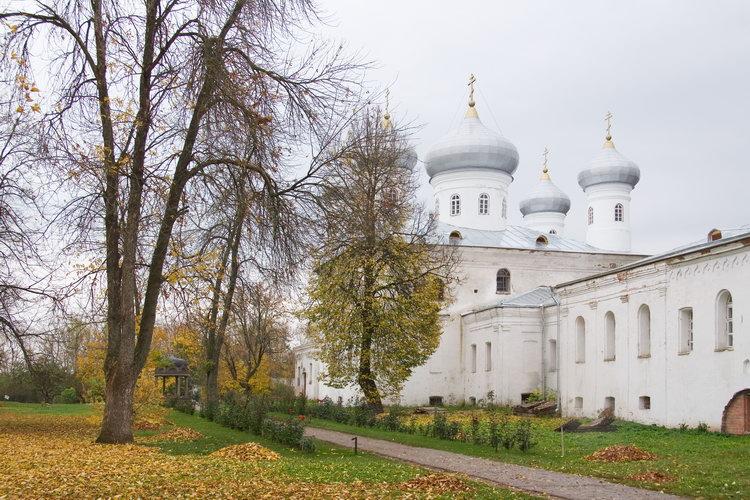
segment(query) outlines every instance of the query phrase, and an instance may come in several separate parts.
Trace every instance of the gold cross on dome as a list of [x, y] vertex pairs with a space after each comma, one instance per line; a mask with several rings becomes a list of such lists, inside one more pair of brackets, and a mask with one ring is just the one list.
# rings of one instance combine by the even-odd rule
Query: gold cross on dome
[[607, 138], [611, 138], [611, 121], [613, 117], [612, 113], [608, 111], [605, 116], [605, 120], [607, 123], [606, 132], [607, 130]]
[[470, 74], [468, 86], [469, 86], [469, 106], [473, 106], [475, 105], [474, 96], [474, 83], [476, 82], [476, 78], [474, 74]]
[[543, 156], [543, 164], [544, 170], [546, 173], [547, 169], [548, 161], [549, 150], [546, 146], [544, 149]]

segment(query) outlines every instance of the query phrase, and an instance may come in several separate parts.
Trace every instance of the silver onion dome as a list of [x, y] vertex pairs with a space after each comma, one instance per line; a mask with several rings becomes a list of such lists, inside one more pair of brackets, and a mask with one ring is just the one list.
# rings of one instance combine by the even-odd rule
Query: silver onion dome
[[615, 147], [609, 135], [606, 139], [602, 149], [596, 157], [590, 162], [588, 167], [579, 173], [578, 178], [578, 183], [584, 190], [589, 187], [594, 185], [606, 183], [622, 183], [630, 185], [632, 189], [640, 181], [640, 170], [636, 163], [622, 155]]
[[519, 209], [524, 216], [531, 214], [547, 212], [552, 212], [565, 214], [569, 211], [571, 204], [570, 198], [559, 188], [552, 182], [547, 170], [545, 166], [539, 182], [526, 198], [521, 201], [519, 205]]
[[507, 138], [483, 125], [471, 101], [468, 110], [458, 129], [444, 137], [432, 146], [425, 156], [426, 170], [430, 178], [440, 173], [464, 169], [485, 169], [501, 171], [511, 175], [516, 171], [519, 160], [518, 150]]

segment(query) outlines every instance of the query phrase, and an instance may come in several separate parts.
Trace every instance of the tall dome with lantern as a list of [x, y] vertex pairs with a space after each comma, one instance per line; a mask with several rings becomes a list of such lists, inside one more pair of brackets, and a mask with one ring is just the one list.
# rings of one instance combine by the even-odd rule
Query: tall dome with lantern
[[439, 220], [451, 225], [480, 230], [502, 230], [507, 226], [508, 189], [518, 166], [519, 156], [515, 145], [500, 133], [485, 126], [480, 119], [474, 98], [474, 84], [476, 80], [472, 74], [469, 81], [469, 101], [465, 115], [458, 128], [445, 136], [430, 147], [425, 158], [426, 170], [433, 188], [435, 207]]
[[586, 243], [601, 249], [620, 252], [629, 252], [631, 248], [631, 234], [630, 211], [631, 193], [640, 179], [640, 170], [637, 164], [626, 157], [615, 148], [611, 133], [611, 122], [612, 114], [608, 113], [606, 118], [607, 122], [607, 133], [601, 150], [578, 175], [578, 182], [585, 194], [587, 202], [586, 215], [587, 228], [586, 235]]

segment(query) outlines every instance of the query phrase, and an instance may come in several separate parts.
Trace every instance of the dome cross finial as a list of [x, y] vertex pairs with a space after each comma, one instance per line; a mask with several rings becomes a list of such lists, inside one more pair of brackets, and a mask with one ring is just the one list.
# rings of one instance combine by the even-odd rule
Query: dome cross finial
[[548, 180], [550, 179], [548, 167], [548, 156], [550, 152], [548, 148], [546, 147], [545, 147], [542, 155], [543, 157], [543, 169], [541, 179], [544, 180]]
[[384, 129], [389, 130], [393, 128], [393, 123], [392, 125], [389, 109], [389, 96], [390, 90], [386, 88], [385, 95], [385, 111], [382, 118], [382, 124]]
[[469, 77], [469, 83], [468, 81], [469, 91], [469, 98], [468, 103], [469, 107], [475, 107], [474, 92], [475, 90], [474, 85], [476, 81], [476, 76], [472, 73]]
[[611, 121], [613, 117], [613, 114], [609, 111], [608, 111], [605, 116], [605, 121], [607, 122], [606, 133], [607, 131], [606, 140], [610, 141], [612, 139], [611, 134]]

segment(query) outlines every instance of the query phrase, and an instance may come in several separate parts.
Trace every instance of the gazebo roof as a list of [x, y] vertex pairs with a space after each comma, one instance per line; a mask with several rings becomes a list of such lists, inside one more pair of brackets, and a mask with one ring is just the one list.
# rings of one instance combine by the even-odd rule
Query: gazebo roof
[[156, 368], [155, 373], [155, 377], [190, 376], [190, 372], [187, 360], [173, 356], [167, 356], [166, 358], [167, 364]]

